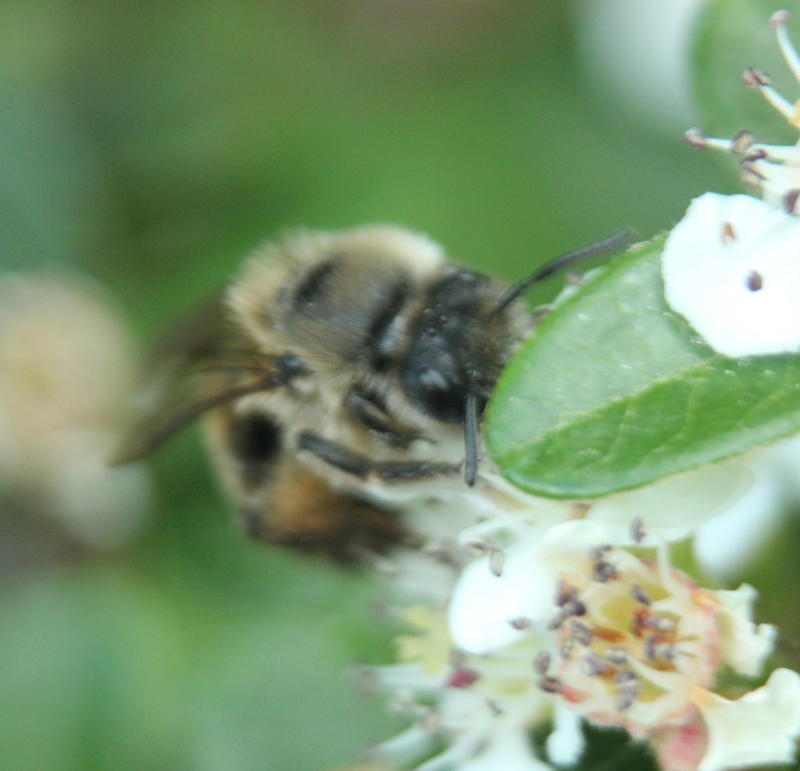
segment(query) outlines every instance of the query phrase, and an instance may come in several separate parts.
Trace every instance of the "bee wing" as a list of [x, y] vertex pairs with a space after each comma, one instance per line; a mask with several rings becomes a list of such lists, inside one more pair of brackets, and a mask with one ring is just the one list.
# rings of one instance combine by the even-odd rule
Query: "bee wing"
[[113, 466], [142, 458], [207, 411], [248, 394], [278, 387], [286, 382], [286, 367], [281, 364], [286, 357], [261, 354], [248, 342], [227, 317], [222, 292], [218, 292], [183, 316], [154, 347], [144, 363], [144, 377], [135, 401], [135, 417], [110, 461]]

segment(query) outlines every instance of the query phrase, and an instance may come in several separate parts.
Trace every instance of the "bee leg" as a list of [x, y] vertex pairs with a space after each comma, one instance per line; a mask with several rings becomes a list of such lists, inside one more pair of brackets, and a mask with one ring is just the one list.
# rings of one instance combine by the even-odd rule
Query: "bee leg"
[[379, 398], [359, 390], [349, 391], [344, 403], [348, 409], [362, 424], [382, 438], [388, 444], [394, 447], [405, 448], [414, 440], [424, 438], [419, 434], [405, 428], [392, 419]]
[[309, 451], [321, 460], [342, 471], [364, 480], [375, 478], [387, 482], [417, 481], [442, 476], [460, 474], [460, 464], [425, 461], [375, 461], [362, 454], [356, 453], [341, 445], [322, 438], [311, 432], [303, 432], [299, 438], [299, 449]]

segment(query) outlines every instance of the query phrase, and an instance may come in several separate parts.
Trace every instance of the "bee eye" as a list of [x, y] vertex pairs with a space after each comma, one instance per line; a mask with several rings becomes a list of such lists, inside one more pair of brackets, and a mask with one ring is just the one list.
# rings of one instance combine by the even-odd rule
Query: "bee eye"
[[281, 445], [281, 430], [278, 424], [266, 414], [253, 412], [237, 418], [234, 424], [230, 440], [232, 449], [237, 459], [245, 463], [265, 463], [273, 459], [280, 449]]
[[437, 419], [448, 422], [457, 422], [463, 420], [464, 412], [464, 405], [466, 396], [463, 383], [452, 380], [440, 371], [429, 367], [424, 367], [415, 371], [407, 372], [405, 382], [407, 393], [413, 402], [431, 416]]

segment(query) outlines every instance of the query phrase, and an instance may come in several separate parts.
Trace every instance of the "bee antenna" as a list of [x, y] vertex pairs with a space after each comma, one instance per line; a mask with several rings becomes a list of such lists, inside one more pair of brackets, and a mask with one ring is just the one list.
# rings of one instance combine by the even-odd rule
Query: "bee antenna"
[[546, 279], [555, 273], [569, 266], [594, 257], [614, 252], [630, 242], [635, 235], [634, 231], [628, 227], [610, 236], [577, 248], [563, 254], [538, 268], [528, 277], [511, 287], [506, 291], [493, 311], [493, 314], [500, 313], [515, 300], [532, 286]]
[[478, 463], [478, 400], [471, 383], [466, 393], [464, 431], [465, 445], [465, 454], [464, 477], [467, 486], [473, 486], [476, 479]]

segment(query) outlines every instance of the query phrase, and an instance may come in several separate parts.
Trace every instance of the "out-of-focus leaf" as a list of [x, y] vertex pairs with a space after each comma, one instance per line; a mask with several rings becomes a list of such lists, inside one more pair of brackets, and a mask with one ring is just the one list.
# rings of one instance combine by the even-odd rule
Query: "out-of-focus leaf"
[[594, 497], [642, 485], [654, 480], [724, 458], [800, 430], [800, 356], [788, 355], [736, 360], [723, 357], [706, 346], [683, 319], [671, 312], [665, 304], [660, 270], [661, 238], [619, 259], [547, 317], [502, 375], [489, 407], [486, 436], [494, 458], [511, 481], [530, 492], [553, 497]]
[[92, 769], [194, 768], [221, 771], [332, 767], [354, 758], [361, 748], [391, 732], [380, 710], [341, 677], [342, 670], [367, 651], [350, 646], [354, 626], [361, 627], [361, 642], [370, 643], [368, 626], [359, 617], [370, 588], [355, 578], [309, 567], [287, 587], [267, 568], [269, 555], [262, 555], [262, 568], [253, 560], [247, 573], [262, 602], [204, 583], [204, 576], [185, 572], [180, 564], [164, 580], [148, 580], [113, 565], [57, 570], [13, 591], [0, 592], [0, 750], [3, 770], [82, 771]]

